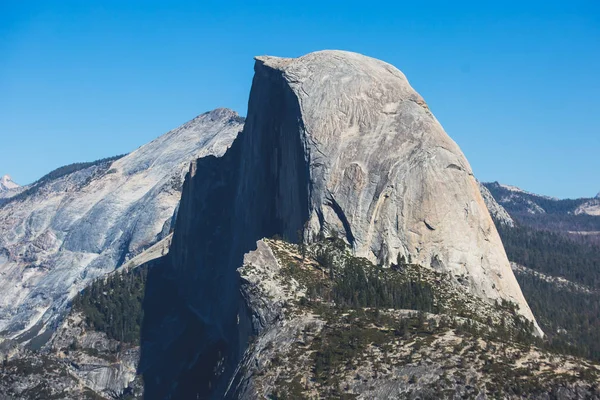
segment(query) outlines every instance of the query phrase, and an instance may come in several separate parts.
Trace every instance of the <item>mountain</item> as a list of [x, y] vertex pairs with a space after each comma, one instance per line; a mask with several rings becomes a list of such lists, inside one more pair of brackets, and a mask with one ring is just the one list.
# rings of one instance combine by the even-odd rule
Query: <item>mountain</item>
[[566, 199], [559, 199], [527, 192], [515, 187], [494, 182], [483, 184], [489, 191], [500, 205], [514, 218], [518, 220], [523, 224], [536, 229], [548, 230], [566, 235], [575, 240], [600, 244], [600, 217], [600, 199], [596, 198]]
[[74, 164], [60, 168], [45, 176], [0, 207], [0, 285], [3, 289], [0, 295], [0, 329], [2, 336], [25, 342], [37, 336], [48, 338], [60, 316], [65, 313], [72, 298], [95, 279], [125, 264], [132, 258], [169, 234], [180, 196], [184, 177], [191, 161], [201, 157], [223, 155], [241, 129], [244, 121], [235, 112], [225, 109], [218, 109], [201, 115], [127, 155], [90, 163]]
[[9, 175], [4, 175], [0, 180], [0, 192], [5, 192], [20, 187], [20, 185], [16, 184]]
[[600, 216], [600, 196], [597, 195], [596, 197], [587, 201], [582, 204], [575, 210], [575, 214], [580, 215], [578, 214], [583, 214], [596, 216]]
[[569, 199], [560, 199], [548, 196], [540, 195], [525, 191], [517, 187], [496, 182], [482, 183], [494, 196], [499, 203], [510, 212], [517, 214], [529, 214], [533, 215], [540, 214], [553, 214], [558, 215], [583, 214], [596, 215], [585, 211], [582, 207], [596, 200], [591, 198]]
[[[523, 231], [523, 217], [506, 210], [490, 190], [477, 182], [464, 156], [399, 70], [381, 61], [346, 51], [321, 51], [294, 59], [257, 56], [246, 122], [240, 135], [232, 134], [229, 149], [192, 160], [182, 186], [179, 204], [148, 246], [125, 253], [121, 267], [101, 275], [73, 296], [46, 344], [38, 351], [39, 335], [25, 348], [10, 340], [1, 341], [0, 398], [45, 398], [244, 399], [267, 398], [503, 398], [570, 399], [599, 398], [600, 365], [596, 364], [595, 320], [579, 318], [598, 315], [594, 282], [582, 283], [584, 267], [571, 271], [564, 263], [579, 255], [561, 242], [577, 243], [558, 232]], [[44, 183], [93, 167], [100, 168], [99, 178], [130, 156], [54, 172]], [[539, 251], [526, 252], [529, 243], [556, 245], [545, 260]], [[547, 332], [544, 336], [527, 302], [534, 304]], [[500, 234], [513, 261], [522, 254], [524, 263], [509, 263]], [[9, 206], [32, 194], [29, 190], [5, 204]], [[528, 288], [525, 298], [512, 270]], [[226, 124], [242, 122], [233, 115]]]
[[8, 198], [13, 197], [25, 189], [19, 185], [15, 183], [9, 175], [4, 175], [0, 180], [0, 205], [6, 202]]
[[197, 160], [186, 179], [170, 252], [148, 278], [145, 305], [169, 297], [169, 304], [161, 303], [161, 312], [143, 321], [140, 369], [144, 375], [145, 391], [156, 398], [220, 398], [226, 395], [236, 399], [238, 395], [227, 389], [245, 379], [240, 361], [249, 355], [249, 339], [268, 332], [275, 311], [270, 303], [240, 295], [240, 278], [237, 268], [244, 266], [244, 255], [255, 249], [261, 238], [278, 237], [287, 242], [316, 243], [339, 236], [349, 247], [354, 257], [387, 268], [407, 262], [440, 274], [438, 278], [468, 295], [473, 310], [483, 307], [478, 315], [500, 321], [493, 310], [506, 304], [507, 319], [517, 318], [529, 337], [541, 333], [516, 281], [498, 235], [469, 166], [457, 145], [447, 136], [421, 97], [412, 89], [401, 72], [389, 64], [354, 53], [325, 50], [295, 59], [257, 57], [247, 120], [243, 131], [223, 157]]
[[503, 206], [499, 204], [485, 185], [478, 181], [479, 190], [483, 198], [487, 208], [495, 222], [512, 227], [516, 224], [510, 215]]

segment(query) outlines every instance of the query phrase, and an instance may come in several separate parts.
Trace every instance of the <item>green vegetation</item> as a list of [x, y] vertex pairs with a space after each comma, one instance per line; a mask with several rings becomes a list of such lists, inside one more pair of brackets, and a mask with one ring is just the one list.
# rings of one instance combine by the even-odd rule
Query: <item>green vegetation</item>
[[[336, 260], [329, 265], [319, 261], [321, 269], [328, 272], [326, 281], [308, 281], [308, 300], [314, 300], [315, 296], [331, 301], [339, 310], [368, 308], [383, 309], [405, 309], [471, 319], [487, 326], [505, 340], [531, 341], [533, 330], [533, 324], [521, 315], [516, 304], [503, 300], [492, 305], [458, 287], [454, 278], [450, 274], [423, 267], [399, 256], [396, 264], [389, 268], [375, 265], [365, 259], [352, 256], [349, 248], [344, 247], [335, 239], [329, 239], [316, 245], [316, 253], [327, 251], [335, 255], [329, 259]], [[317, 261], [329, 258], [315, 257]]]
[[256, 371], [257, 379], [269, 386], [276, 382], [266, 397], [274, 399], [308, 398], [316, 393], [322, 398], [351, 399], [358, 393], [377, 393], [377, 382], [399, 382], [408, 398], [454, 398], [458, 390], [461, 398], [473, 398], [482, 393], [492, 398], [511, 396], [543, 395], [577, 383], [594, 393], [599, 373], [595, 366], [557, 353], [562, 350], [554, 340], [543, 340], [533, 335], [533, 324], [520, 315], [517, 304], [504, 300], [491, 305], [458, 285], [456, 281], [465, 282], [469, 277], [451, 275], [415, 264], [401, 257], [390, 267], [378, 266], [363, 258], [354, 257], [344, 242], [334, 237], [323, 239], [304, 248], [277, 240], [266, 241], [282, 266], [277, 284], [282, 285], [289, 299], [284, 306], [285, 317], [290, 323], [281, 332], [281, 347], [266, 347], [259, 353], [270, 361]]
[[422, 281], [404, 281], [398, 274], [388, 273], [394, 271], [387, 271], [380, 268], [364, 268], [359, 260], [355, 259], [346, 263], [342, 273], [335, 283], [333, 293], [333, 299], [338, 306], [351, 308], [368, 307], [419, 310], [431, 312], [437, 312], [438, 310], [434, 303], [434, 290], [428, 282]]
[[309, 298], [324, 298], [332, 301], [341, 309], [349, 308], [354, 309], [366, 307], [420, 310], [430, 312], [438, 312], [437, 308], [434, 303], [434, 290], [429, 282], [422, 280], [408, 280], [406, 276], [399, 272], [386, 268], [375, 266], [366, 259], [348, 256], [335, 258], [334, 254], [346, 248], [340, 246], [337, 240], [320, 246], [317, 252], [316, 260], [326, 275], [326, 279], [308, 283]]
[[540, 325], [547, 335], [549, 348], [562, 353], [567, 353], [597, 361], [600, 361], [600, 293], [596, 292], [587, 293], [562, 288], [528, 274], [517, 274], [517, 279], [530, 306]]
[[512, 228], [497, 224], [498, 231], [510, 260], [540, 272], [550, 275], [563, 277], [571, 281], [581, 283], [590, 287], [600, 288], [600, 248], [576, 242], [560, 234], [547, 231], [537, 230], [521, 225]]
[[498, 230], [510, 260], [546, 275], [562, 277], [568, 280], [586, 286], [590, 291], [553, 284], [531, 274], [517, 273], [516, 276], [525, 297], [541, 327], [547, 335], [546, 347], [555, 351], [583, 357], [600, 362], [600, 247], [572, 240], [560, 233], [537, 229], [518, 223], [516, 227], [512, 228], [497, 224]]
[[344, 241], [334, 237], [321, 240], [304, 250], [310, 257], [293, 256], [300, 250], [297, 246], [282, 242], [274, 242], [272, 248], [284, 267], [282, 273], [287, 276], [283, 281], [288, 284], [291, 277], [306, 288], [306, 295], [298, 300], [298, 305], [302, 308], [307, 308], [327, 319], [335, 318], [335, 315], [351, 310], [373, 309], [377, 310], [404, 309], [470, 319], [485, 326], [488, 335], [493, 333], [498, 339], [533, 343], [533, 324], [519, 313], [517, 305], [505, 300], [491, 305], [457, 286], [454, 278], [448, 274], [407, 262], [405, 258], [400, 256], [396, 264], [390, 268], [375, 265], [365, 258], [354, 257]]
[[[600, 217], [588, 215], [574, 215], [575, 209], [589, 199], [560, 200], [520, 193], [516, 195], [495, 183], [485, 184], [492, 194], [507, 210], [516, 222], [516, 226], [512, 228], [497, 223], [496, 225], [510, 260], [533, 270], [552, 277], [561, 277], [577, 284], [584, 285], [583, 289], [549, 282], [532, 274], [524, 273], [515, 273], [522, 291], [547, 338], [545, 345], [552, 350], [600, 361], [600, 235], [575, 235], [571, 231], [600, 231]], [[531, 206], [531, 201], [544, 209], [545, 213], [532, 214], [527, 211]], [[503, 203], [502, 198], [511, 198]]]
[[408, 268], [421, 268], [413, 265], [403, 264], [402, 269], [396, 268], [392, 269], [374, 265], [366, 259], [352, 256], [349, 249], [343, 240], [334, 237], [321, 240], [316, 244], [311, 245], [310, 249], [300, 250], [311, 252], [317, 268], [308, 268], [298, 260], [293, 260], [280, 251], [279, 256], [287, 267], [284, 272], [302, 283], [307, 289], [307, 297], [301, 301], [305, 304], [310, 301], [314, 305], [331, 302], [340, 310], [369, 307], [387, 309], [410, 309], [431, 312], [438, 312], [435, 293], [432, 283], [424, 279], [418, 274], [411, 275], [407, 273]]
[[[479, 324], [447, 317], [429, 318], [422, 312], [400, 316], [396, 312], [373, 309], [357, 310], [331, 314], [321, 330], [307, 335], [305, 330], [298, 347], [287, 353], [278, 353], [272, 360], [272, 366], [277, 368], [278, 375], [272, 399], [285, 399], [308, 398], [306, 390], [317, 390], [322, 398], [349, 399], [356, 398], [356, 392], [350, 393], [352, 382], [365, 382], [380, 378], [389, 382], [399, 378], [397, 370], [409, 365], [407, 370], [416, 372], [407, 376], [405, 389], [421, 398], [455, 398], [457, 387], [463, 391], [461, 398], [473, 398], [482, 392], [493, 398], [502, 398], [506, 395], [541, 395], [569, 385], [581, 378], [587, 383], [598, 381], [599, 372], [586, 364], [579, 367], [580, 375], [555, 371], [565, 360], [551, 354], [542, 354], [529, 344], [500, 340], [494, 332]], [[422, 382], [423, 367], [430, 369], [432, 375]], [[306, 362], [302, 368], [285, 368], [291, 364], [296, 366]], [[309, 376], [298, 372], [310, 368]], [[423, 397], [423, 393], [430, 393], [431, 397]], [[536, 357], [534, 362], [528, 357]]]
[[144, 313], [142, 308], [148, 271], [147, 267], [139, 267], [124, 273], [119, 273], [97, 280], [76, 297], [73, 301], [73, 308], [83, 313], [86, 319], [86, 323], [96, 330], [106, 333], [108, 337], [125, 343], [135, 344], [139, 342]]

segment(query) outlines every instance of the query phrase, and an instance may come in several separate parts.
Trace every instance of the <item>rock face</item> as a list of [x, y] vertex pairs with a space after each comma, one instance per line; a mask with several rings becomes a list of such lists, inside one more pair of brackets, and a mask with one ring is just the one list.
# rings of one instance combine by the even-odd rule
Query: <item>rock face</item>
[[509, 227], [514, 227], [515, 224], [514, 221], [507, 211], [501, 205], [497, 203], [493, 196], [490, 192], [481, 182], [477, 181], [479, 188], [481, 194], [483, 198], [487, 208], [494, 220], [500, 223]]
[[123, 389], [134, 385], [139, 357], [139, 346], [125, 346], [121, 343], [107, 337], [105, 333], [94, 331], [87, 326], [81, 314], [73, 311], [61, 324], [51, 342], [51, 355], [61, 360], [67, 361], [68, 373], [76, 378], [84, 386], [99, 394], [108, 398], [117, 397], [123, 394]]
[[191, 161], [202, 157], [223, 155], [241, 129], [244, 121], [234, 111], [218, 109], [202, 115], [113, 162], [104, 162], [55, 177], [42, 180], [0, 207], [0, 288], [0, 331], [4, 336], [24, 341], [43, 333], [48, 323], [65, 311], [69, 300], [92, 280], [113, 270], [169, 234], [173, 217], [180, 199], [184, 175]]
[[[403, 74], [389, 64], [357, 54], [337, 51], [325, 51], [310, 54], [297, 59], [258, 57], [253, 90], [261, 91], [280, 84], [289, 90], [285, 102], [297, 108], [296, 125], [281, 135], [299, 135], [302, 141], [309, 181], [303, 184], [307, 185], [309, 223], [306, 235], [309, 239], [322, 231], [336, 230], [344, 234], [358, 255], [387, 264], [394, 262], [398, 254], [410, 255], [415, 262], [459, 275], [467, 274], [472, 292], [491, 299], [502, 298], [519, 303], [522, 313], [534, 319], [513, 275], [501, 242], [467, 161], [457, 145], [448, 137], [423, 100], [412, 88]], [[252, 134], [253, 124], [247, 126], [247, 134]]]
[[[46, 398], [69, 399], [113, 399], [122, 398], [125, 394], [137, 399], [143, 386], [136, 373], [139, 356], [139, 347], [121, 343], [109, 338], [103, 333], [92, 330], [85, 322], [81, 314], [77, 312], [73, 312], [61, 322], [46, 352], [36, 352], [28, 350], [9, 340], [0, 344], [0, 357], [6, 361], [0, 373], [0, 399], [18, 399], [29, 400]], [[14, 345], [15, 351], [5, 352], [6, 344]]]
[[[389, 266], [399, 255], [410, 256], [414, 262], [461, 279], [469, 292], [491, 302], [502, 298], [516, 303], [524, 317], [535, 321], [515, 279], [500, 240], [469, 165], [456, 144], [446, 134], [421, 97], [411, 87], [403, 74], [392, 65], [358, 54], [338, 51], [322, 51], [294, 59], [257, 56], [246, 124], [243, 131], [222, 158], [206, 157], [193, 164], [185, 182], [171, 249], [163, 261], [172, 281], [177, 283], [177, 298], [169, 292], [153, 294], [158, 297], [170, 295], [175, 307], [145, 332], [152, 339], [168, 328], [171, 334], [160, 343], [142, 349], [142, 365], [146, 354], [151, 359], [164, 360], [145, 370], [146, 392], [160, 398], [207, 397], [222, 398], [254, 331], [246, 303], [239, 293], [239, 278], [235, 270], [243, 263], [243, 255], [255, 248], [257, 239], [278, 235], [290, 241], [311, 241], [322, 235], [342, 234], [357, 255]], [[173, 345], [185, 346], [188, 361], [175, 364], [168, 362], [179, 349]], [[175, 389], [167, 382], [178, 381]], [[196, 336], [195, 345], [188, 340]]]
[[594, 216], [600, 216], [600, 197], [596, 196], [596, 198], [591, 199], [580, 205], [575, 211], [575, 215], [584, 214]]

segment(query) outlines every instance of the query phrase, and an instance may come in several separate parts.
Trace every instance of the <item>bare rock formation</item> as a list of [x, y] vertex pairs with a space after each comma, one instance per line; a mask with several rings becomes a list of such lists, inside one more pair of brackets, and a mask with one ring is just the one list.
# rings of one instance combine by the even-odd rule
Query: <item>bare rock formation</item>
[[255, 248], [257, 240], [276, 235], [290, 241], [312, 241], [323, 235], [341, 234], [352, 247], [353, 254], [390, 267], [400, 255], [445, 275], [452, 284], [492, 305], [501, 298], [517, 304], [520, 313], [535, 324], [534, 318], [522, 294], [469, 165], [459, 148], [446, 134], [425, 103], [398, 69], [384, 62], [353, 53], [324, 50], [295, 59], [257, 56], [246, 124], [243, 131], [222, 158], [206, 157], [193, 164], [186, 178], [169, 255], [163, 261], [170, 289], [154, 292], [153, 297], [169, 297], [172, 307], [145, 328], [148, 342], [159, 341], [142, 349], [141, 363], [146, 384], [145, 392], [160, 398], [195, 397], [222, 398], [255, 330], [247, 303], [240, 295], [240, 281], [236, 269], [243, 264], [244, 255]]
[[209, 155], [222, 156], [243, 127], [243, 119], [231, 110], [218, 109], [203, 114], [119, 159], [98, 163], [89, 163], [65, 167], [50, 174], [0, 206], [0, 331], [2, 336], [25, 342], [44, 332], [50, 322], [67, 310], [69, 300], [94, 279], [112, 271], [168, 235], [174, 215], [180, 199], [184, 176], [192, 160]]
[[514, 221], [508, 212], [496, 201], [491, 193], [487, 187], [481, 183], [482, 182], [477, 181], [479, 188], [481, 194], [483, 198], [487, 208], [491, 216], [498, 222], [509, 227], [514, 227], [515, 225]]
[[[309, 239], [324, 230], [343, 232], [357, 254], [389, 265], [400, 254], [411, 257], [415, 262], [458, 275], [465, 274], [474, 293], [489, 299], [503, 298], [518, 303], [522, 313], [532, 320], [534, 319], [512, 272], [502, 244], [482, 197], [470, 166], [457, 145], [449, 138], [424, 101], [398, 69], [384, 62], [357, 54], [338, 51], [321, 51], [295, 59], [257, 57], [256, 76], [253, 90], [260, 91], [277, 84], [285, 87], [287, 95], [281, 100], [297, 108], [297, 126], [281, 134], [301, 136], [308, 173], [309, 223], [306, 235]], [[255, 134], [249, 124], [245, 134]], [[269, 118], [267, 110], [262, 117]]]

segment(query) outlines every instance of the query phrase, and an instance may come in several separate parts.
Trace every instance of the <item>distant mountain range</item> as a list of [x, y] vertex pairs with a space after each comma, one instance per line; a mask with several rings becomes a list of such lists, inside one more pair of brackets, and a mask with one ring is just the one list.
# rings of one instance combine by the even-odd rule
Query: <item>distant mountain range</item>
[[503, 208], [514, 218], [519, 220], [522, 224], [533, 228], [558, 232], [577, 240], [591, 241], [600, 244], [600, 217], [600, 198], [560, 199], [528, 192], [513, 186], [493, 182], [483, 184]]
[[577, 215], [584, 214], [597, 216], [600, 215], [600, 193], [593, 198], [562, 199], [531, 193], [514, 186], [503, 184], [497, 182], [483, 183], [492, 193], [498, 202], [504, 206], [509, 212], [520, 214], [560, 214]]

